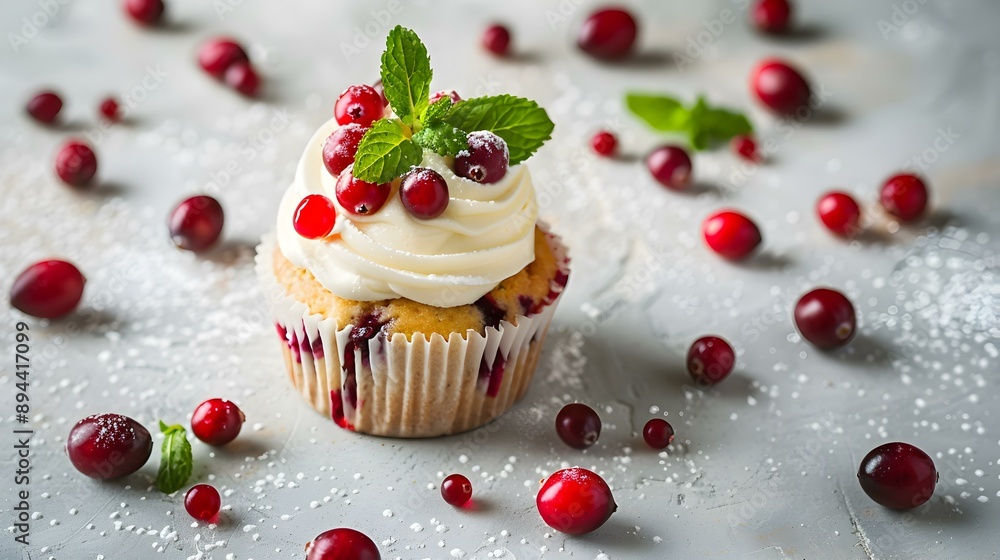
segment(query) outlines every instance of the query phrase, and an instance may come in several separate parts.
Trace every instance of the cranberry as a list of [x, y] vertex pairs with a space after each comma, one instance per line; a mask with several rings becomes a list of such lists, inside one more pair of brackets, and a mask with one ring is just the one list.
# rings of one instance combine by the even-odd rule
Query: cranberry
[[448, 208], [449, 198], [449, 192], [447, 182], [438, 172], [428, 168], [415, 168], [404, 176], [400, 188], [400, 196], [404, 207], [415, 217], [419, 219], [432, 219], [441, 215]]
[[306, 560], [381, 560], [381, 556], [374, 542], [366, 535], [356, 530], [348, 528], [336, 528], [322, 533], [306, 545]]
[[96, 174], [98, 166], [96, 155], [90, 146], [79, 140], [71, 139], [62, 145], [56, 155], [54, 168], [58, 177], [66, 184], [70, 186], [80, 188], [88, 186]]
[[811, 90], [809, 84], [798, 71], [783, 61], [775, 59], [765, 59], [755, 69], [752, 76], [752, 87], [759, 100], [777, 114], [792, 115], [801, 108], [808, 107], [811, 96]]
[[453, 105], [461, 101], [460, 95], [454, 90], [442, 90], [434, 93], [430, 95], [429, 100], [429, 104], [433, 104], [439, 100], [448, 97], [451, 101]]
[[260, 84], [260, 79], [258, 75], [251, 65], [247, 62], [236, 62], [227, 69], [224, 74], [224, 82], [231, 87], [243, 95], [249, 97], [253, 97], [256, 93]]
[[933, 494], [939, 476], [932, 460], [924, 451], [908, 443], [894, 442], [884, 444], [872, 450], [864, 457], [859, 468], [858, 476], [861, 487], [871, 499], [888, 508], [900, 510], [913, 508], [921, 505], [929, 500]]
[[856, 316], [854, 307], [848, 298], [840, 292], [829, 288], [817, 288], [803, 295], [796, 304], [794, 311], [794, 319], [796, 326], [803, 337], [814, 345], [821, 348], [834, 348], [845, 344], [851, 340], [856, 331]]
[[99, 111], [102, 117], [112, 123], [119, 122], [121, 119], [120, 107], [118, 102], [113, 98], [108, 97], [99, 104]]
[[192, 431], [197, 438], [210, 445], [221, 446], [229, 443], [237, 437], [245, 420], [245, 416], [236, 404], [225, 399], [213, 398], [203, 402], [195, 409], [191, 421]]
[[221, 498], [217, 489], [210, 485], [206, 484], [197, 484], [186, 493], [184, 503], [186, 511], [194, 518], [200, 521], [209, 522], [216, 518], [220, 510], [221, 504]]
[[702, 228], [705, 241], [712, 250], [723, 257], [730, 260], [741, 260], [751, 254], [762, 241], [760, 230], [752, 220], [739, 212], [728, 210], [722, 210], [708, 217], [705, 221]]
[[729, 343], [720, 337], [714, 336], [704, 336], [693, 342], [688, 352], [686, 361], [688, 372], [695, 381], [702, 385], [713, 385], [719, 383], [731, 373], [735, 364], [735, 352]]
[[326, 140], [323, 145], [322, 154], [325, 167], [335, 177], [354, 162], [360, 141], [368, 129], [356, 123], [350, 123], [336, 129]]
[[70, 432], [67, 442], [67, 451], [70, 459], [76, 469], [88, 477], [100, 479], [109, 479], [118, 478], [134, 473], [146, 463], [152, 451], [152, 439], [147, 429], [133, 419], [117, 414], [102, 414], [89, 416], [79, 421]]
[[382, 79], [378, 79], [371, 87], [380, 95], [382, 101], [383, 107], [388, 106], [388, 101], [385, 96], [383, 83], [382, 85]]
[[612, 157], [615, 153], [617, 149], [617, 137], [611, 132], [602, 130], [595, 134], [591, 139], [591, 148], [598, 154], [605, 157]]
[[890, 178], [884, 183], [880, 195], [880, 201], [882, 205], [888, 212], [904, 222], [914, 221], [921, 216], [927, 207], [928, 199], [928, 190], [925, 184], [919, 177], [909, 174], [899, 174]]
[[827, 229], [839, 236], [848, 237], [855, 235], [860, 229], [861, 210], [858, 204], [852, 196], [844, 192], [834, 191], [826, 194], [820, 198], [817, 204], [817, 213], [820, 219]]
[[338, 123], [342, 125], [350, 123], [356, 123], [367, 128], [384, 115], [384, 107], [381, 94], [369, 85], [355, 85], [347, 88], [338, 99], [335, 106], [335, 116]]
[[169, 232], [172, 240], [177, 247], [195, 252], [201, 252], [214, 245], [220, 237], [224, 222], [224, 213], [221, 204], [211, 196], [199, 195], [184, 199], [172, 212], [168, 221]]
[[365, 182], [355, 178], [349, 169], [341, 173], [336, 184], [335, 193], [337, 200], [345, 210], [357, 215], [375, 214], [385, 203], [391, 193], [391, 188], [389, 184], [377, 184]]
[[643, 429], [643, 438], [648, 445], [656, 449], [664, 449], [672, 443], [675, 433], [671, 425], [666, 421], [660, 418], [653, 418], [646, 423]]
[[333, 203], [328, 197], [318, 194], [312, 194], [304, 197], [295, 209], [293, 216], [293, 227], [299, 235], [308, 239], [318, 239], [328, 236], [334, 228], [336, 221], [336, 209]]
[[498, 56], [504, 56], [508, 53], [511, 41], [511, 34], [507, 27], [497, 24], [489, 26], [484, 32], [482, 38], [482, 45], [489, 51]]
[[488, 131], [477, 131], [467, 135], [468, 149], [461, 152], [456, 156], [454, 165], [456, 174], [476, 182], [488, 184], [497, 182], [503, 178], [507, 172], [509, 161], [509, 154], [506, 142], [500, 136]]
[[788, 0], [758, 0], [753, 7], [751, 12], [754, 25], [761, 31], [768, 33], [781, 33], [786, 31], [790, 23], [792, 12], [792, 7]]
[[604, 524], [617, 509], [611, 490], [605, 481], [594, 472], [578, 467], [573, 467], [555, 472], [544, 482], [536, 498], [536, 506], [544, 522], [554, 529], [564, 533], [578, 535], [592, 532]]
[[124, 5], [127, 14], [138, 23], [142, 25], [149, 26], [157, 24], [160, 20], [164, 12], [165, 7], [162, 0], [125, 0]]
[[677, 190], [682, 190], [690, 184], [692, 176], [692, 162], [687, 152], [682, 147], [668, 145], [659, 147], [649, 154], [646, 159], [647, 167], [654, 178], [664, 186]]
[[460, 507], [468, 503], [472, 496], [472, 486], [468, 478], [460, 474], [450, 474], [443, 482], [441, 486], [441, 493], [444, 500], [451, 505], [456, 507]]
[[572, 403], [564, 406], [557, 415], [555, 424], [557, 433], [566, 444], [577, 449], [586, 449], [596, 443], [600, 435], [602, 425], [599, 415], [590, 407], [581, 403]]
[[746, 135], [736, 135], [731, 142], [731, 147], [734, 153], [735, 153], [745, 160], [757, 164], [760, 160], [760, 156], [757, 150], [757, 145], [753, 137]]
[[234, 40], [226, 37], [219, 37], [209, 41], [202, 46], [198, 56], [201, 67], [207, 72], [218, 79], [223, 79], [227, 70], [234, 64], [238, 62], [250, 62], [245, 50]]
[[615, 59], [624, 57], [631, 52], [637, 36], [637, 25], [635, 19], [628, 11], [621, 9], [603, 9], [593, 13], [584, 23], [578, 35], [578, 45], [581, 50], [596, 58], [605, 59]]
[[56, 119], [63, 105], [61, 98], [55, 93], [51, 91], [44, 91], [37, 94], [28, 101], [26, 108], [29, 115], [39, 122], [46, 124], [52, 124]]
[[45, 260], [33, 264], [20, 273], [13, 282], [10, 294], [11, 306], [24, 313], [38, 318], [53, 319], [68, 314], [76, 308], [82, 298], [85, 282], [85, 278], [73, 264], [62, 260]]

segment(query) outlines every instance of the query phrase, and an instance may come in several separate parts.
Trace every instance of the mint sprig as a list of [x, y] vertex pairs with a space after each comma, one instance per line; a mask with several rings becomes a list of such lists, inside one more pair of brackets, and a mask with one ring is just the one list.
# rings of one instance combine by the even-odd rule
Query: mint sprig
[[183, 488], [192, 473], [193, 461], [191, 446], [186, 437], [186, 430], [180, 425], [173, 425], [169, 426], [160, 420], [160, 428], [165, 437], [161, 449], [161, 461], [156, 481], [157, 488], [162, 492], [170, 494]]
[[424, 112], [428, 106], [431, 79], [433, 74], [426, 48], [414, 31], [398, 25], [388, 33], [386, 49], [381, 58], [381, 77], [386, 98], [398, 117], [406, 124], [413, 125]]
[[358, 179], [372, 183], [387, 183], [422, 161], [422, 149], [410, 137], [410, 130], [398, 119], [382, 119], [375, 122], [362, 138], [357, 150], [352, 174]]
[[670, 96], [630, 93], [626, 97], [626, 104], [630, 111], [653, 128], [660, 131], [685, 134], [692, 148], [696, 150], [703, 150], [718, 142], [724, 142], [737, 135], [751, 133], [754, 129], [746, 116], [735, 111], [710, 106], [701, 95], [694, 104], [687, 108], [678, 100]]
[[501, 95], [468, 99], [460, 102], [453, 107], [445, 121], [459, 129], [469, 131], [488, 130], [503, 138], [507, 144], [510, 156], [510, 164], [514, 165], [527, 159], [546, 141], [551, 138], [554, 125], [548, 117], [546, 112], [533, 101], [510, 95]]
[[434, 123], [426, 126], [414, 135], [412, 140], [421, 147], [428, 149], [445, 156], [456, 156], [460, 152], [468, 148], [467, 133], [446, 123]]

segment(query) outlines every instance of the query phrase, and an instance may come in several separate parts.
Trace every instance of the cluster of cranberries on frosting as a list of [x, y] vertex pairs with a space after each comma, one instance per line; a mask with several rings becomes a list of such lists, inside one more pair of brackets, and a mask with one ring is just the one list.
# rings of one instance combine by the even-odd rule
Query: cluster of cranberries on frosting
[[488, 131], [476, 131], [468, 134], [467, 139], [468, 147], [457, 155], [454, 161], [455, 173], [459, 176], [480, 183], [489, 184], [498, 182], [505, 176], [509, 165], [509, 153], [506, 143], [500, 136]]
[[694, 341], [689, 349], [686, 360], [687, 369], [692, 379], [700, 385], [707, 386], [715, 385], [729, 376], [735, 365], [735, 353], [731, 345], [721, 337], [708, 335]]
[[511, 34], [509, 30], [506, 26], [498, 24], [494, 24], [487, 27], [483, 33], [482, 40], [483, 46], [490, 52], [497, 56], [503, 57], [507, 55], [510, 49], [511, 41]]
[[767, 33], [778, 34], [786, 32], [790, 26], [793, 11], [789, 0], [756, 0], [751, 11], [751, 15], [753, 23], [760, 31]]
[[367, 85], [355, 85], [347, 88], [339, 97], [335, 105], [334, 114], [337, 122], [341, 125], [352, 123], [358, 124], [364, 127], [369, 127], [376, 121], [384, 116], [384, 105], [382, 101], [382, 95], [372, 87]]
[[832, 349], [848, 343], [854, 336], [856, 329], [856, 315], [854, 307], [850, 300], [839, 291], [828, 288], [818, 288], [804, 294], [795, 305], [793, 316], [796, 327], [804, 338], [815, 346], [824, 349]]
[[766, 59], [757, 65], [753, 71], [751, 82], [752, 90], [761, 103], [776, 113], [782, 115], [793, 115], [804, 109], [808, 109], [812, 94], [810, 85], [798, 70], [783, 60], [775, 59]]
[[850, 194], [839, 191], [832, 191], [823, 195], [819, 200], [816, 208], [817, 214], [825, 227], [831, 232], [842, 237], [851, 237], [857, 234], [861, 229], [860, 221], [861, 217], [861, 209], [857, 202]]
[[692, 180], [692, 162], [686, 150], [678, 146], [672, 145], [666, 145], [655, 149], [646, 157], [646, 164], [649, 171], [660, 184], [672, 190], [682, 190], [687, 188]]
[[61, 146], [56, 154], [54, 167], [57, 175], [66, 185], [76, 188], [84, 188], [91, 185], [98, 169], [98, 163], [96, 155], [91, 147], [83, 141], [75, 139], [70, 139]]
[[387, 183], [381, 184], [371, 183], [355, 178], [350, 168], [340, 174], [335, 186], [335, 195], [338, 202], [348, 213], [363, 216], [378, 212], [387, 201], [391, 193], [391, 185]]
[[311, 194], [304, 197], [297, 206], [293, 215], [293, 226], [296, 232], [301, 236], [308, 239], [319, 239], [328, 236], [334, 228], [336, 223], [336, 209], [332, 201], [326, 196], [319, 194]]
[[192, 431], [197, 438], [206, 443], [213, 446], [221, 446], [230, 443], [238, 436], [245, 421], [245, 415], [236, 404], [229, 400], [218, 398], [213, 398], [203, 402], [195, 409], [191, 421]]
[[446, 180], [437, 172], [429, 168], [415, 168], [403, 177], [399, 191], [402, 204], [413, 217], [423, 220], [433, 219], [441, 215], [447, 208], [449, 201], [449, 190]]
[[675, 435], [674, 429], [667, 421], [660, 418], [652, 418], [644, 425], [643, 432], [643, 439], [649, 446], [655, 449], [666, 449], [672, 442]]
[[561, 440], [569, 446], [579, 449], [585, 449], [590, 447], [598, 441], [602, 427], [602, 423], [598, 414], [590, 407], [582, 403], [571, 403], [564, 406], [557, 415], [555, 423], [556, 431]]
[[227, 37], [217, 37], [205, 43], [201, 48], [198, 55], [199, 63], [204, 70], [215, 78], [222, 81], [244, 95], [253, 96], [256, 92], [260, 84], [260, 79], [253, 67], [246, 52], [240, 44], [231, 38]]
[[10, 293], [11, 306], [24, 313], [38, 318], [53, 319], [66, 315], [74, 310], [82, 299], [85, 282], [85, 278], [76, 266], [66, 261], [54, 259], [41, 261], [33, 264], [20, 273], [14, 280]]
[[221, 497], [217, 489], [210, 485], [206, 484], [197, 484], [190, 489], [185, 495], [184, 505], [186, 510], [194, 519], [205, 522], [210, 522], [216, 519], [221, 508]]
[[350, 528], [335, 528], [322, 533], [306, 545], [306, 560], [381, 560], [381, 556], [375, 543], [365, 534]]
[[133, 473], [145, 465], [152, 451], [152, 438], [147, 429], [131, 418], [117, 414], [100, 414], [86, 417], [79, 421], [72, 429], [67, 440], [67, 452], [72, 463], [77, 470], [88, 477], [99, 479], [113, 479], [123, 477]]
[[613, 133], [603, 130], [596, 133], [592, 136], [590, 144], [594, 152], [603, 157], [612, 157], [616, 154], [618, 142], [616, 137]]
[[127, 14], [136, 22], [144, 26], [152, 26], [158, 24], [161, 20], [165, 11], [165, 6], [163, 0], [124, 0], [123, 6]]
[[51, 91], [44, 91], [37, 94], [30, 99], [26, 106], [26, 110], [29, 115], [39, 123], [48, 124], [53, 124], [61, 111], [63, 103], [59, 95]]
[[441, 486], [441, 493], [444, 500], [451, 505], [457, 507], [465, 506], [471, 499], [473, 490], [471, 483], [468, 478], [460, 474], [451, 474], [444, 479]]
[[714, 252], [729, 260], [736, 261], [747, 258], [760, 245], [762, 238], [759, 228], [752, 220], [743, 214], [734, 210], [722, 210], [709, 216], [703, 224], [702, 231], [705, 242]]
[[866, 494], [874, 501], [890, 509], [903, 510], [909, 509], [922, 505], [932, 497], [939, 475], [930, 456], [920, 449], [908, 443], [894, 442], [880, 445], [869, 452], [861, 462], [858, 472], [859, 483]]
[[348, 167], [354, 163], [359, 145], [368, 128], [356, 123], [349, 123], [339, 127], [325, 140], [322, 150], [323, 164], [331, 175], [338, 176]]
[[629, 55], [632, 51], [638, 32], [638, 28], [635, 18], [627, 10], [619, 8], [606, 8], [594, 12], [585, 21], [579, 32], [577, 42], [579, 48], [586, 53], [595, 58], [606, 60], [620, 59]]
[[214, 246], [220, 237], [224, 223], [224, 212], [220, 203], [213, 197], [206, 195], [197, 195], [188, 198], [179, 203], [171, 213], [168, 220], [168, 226], [172, 242], [179, 248], [195, 252], [202, 252]]
[[913, 222], [920, 218], [925, 212], [929, 197], [927, 186], [921, 178], [911, 174], [899, 174], [888, 178], [881, 188], [880, 197], [880, 202], [887, 212], [904, 222]]
[[603, 525], [618, 508], [610, 488], [598, 474], [583, 468], [575, 467], [556, 471], [545, 480], [536, 497], [536, 506], [544, 522], [555, 530], [568, 534], [577, 535], [593, 532]]

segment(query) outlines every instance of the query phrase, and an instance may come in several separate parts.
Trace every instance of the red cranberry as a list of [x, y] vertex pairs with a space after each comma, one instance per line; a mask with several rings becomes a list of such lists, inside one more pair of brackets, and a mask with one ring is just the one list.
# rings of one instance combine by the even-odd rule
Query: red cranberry
[[647, 156], [646, 163], [649, 170], [655, 179], [663, 185], [671, 189], [682, 190], [690, 184], [692, 177], [692, 162], [687, 152], [682, 147], [668, 145], [657, 148]]
[[602, 59], [615, 59], [625, 57], [631, 52], [637, 36], [637, 25], [635, 19], [628, 11], [621, 9], [603, 9], [593, 13], [584, 23], [578, 36], [578, 45], [581, 50], [594, 57]]
[[511, 35], [509, 29], [502, 25], [496, 24], [489, 26], [484, 32], [482, 38], [482, 45], [489, 51], [498, 56], [503, 56], [507, 55], [511, 41]]
[[453, 105], [461, 101], [460, 95], [454, 90], [442, 90], [434, 93], [430, 95], [429, 100], [429, 104], [433, 104], [439, 100], [447, 97], [451, 100]]
[[817, 202], [817, 214], [828, 230], [837, 235], [845, 237], [851, 237], [860, 231], [860, 223], [861, 211], [859, 205], [852, 196], [843, 192], [836, 191], [827, 193]]
[[558, 435], [567, 445], [579, 449], [586, 449], [596, 443], [600, 435], [602, 425], [599, 415], [590, 407], [581, 403], [572, 403], [564, 406], [556, 416], [556, 430]]
[[381, 556], [375, 543], [366, 535], [356, 530], [348, 528], [336, 528], [322, 533], [306, 545], [307, 560], [381, 560]]
[[752, 8], [752, 17], [754, 25], [761, 31], [768, 33], [780, 33], [784, 32], [788, 29], [792, 14], [792, 7], [788, 0], [758, 0]]
[[880, 201], [882, 205], [888, 212], [904, 222], [914, 221], [922, 215], [926, 209], [928, 201], [928, 190], [924, 182], [917, 176], [910, 174], [899, 174], [890, 178], [884, 183], [880, 195]]
[[224, 222], [224, 213], [221, 204], [211, 196], [203, 195], [197, 195], [184, 200], [174, 209], [169, 218], [168, 225], [172, 241], [179, 248], [196, 252], [204, 251], [214, 245], [220, 237]]
[[643, 430], [643, 438], [648, 445], [655, 449], [664, 449], [672, 443], [675, 434], [671, 425], [666, 421], [660, 418], [653, 418], [646, 423]]
[[451, 505], [456, 507], [460, 507], [468, 503], [472, 496], [472, 486], [468, 478], [460, 474], [450, 474], [443, 482], [441, 486], [441, 493], [444, 500]]
[[871, 499], [888, 508], [902, 510], [917, 507], [928, 501], [933, 494], [939, 476], [932, 460], [925, 452], [914, 446], [906, 443], [894, 442], [884, 444], [872, 450], [864, 457], [859, 468], [858, 477], [862, 488]]
[[388, 106], [388, 101], [385, 96], [383, 83], [382, 85], [382, 79], [378, 79], [371, 87], [380, 95], [382, 101], [383, 107]]
[[245, 416], [235, 403], [224, 399], [214, 398], [202, 402], [194, 411], [191, 422], [192, 431], [196, 437], [207, 444], [215, 446], [221, 446], [229, 443], [237, 437], [245, 420]]
[[355, 178], [349, 169], [341, 173], [336, 184], [335, 193], [337, 200], [345, 210], [357, 215], [367, 215], [376, 213], [385, 203], [391, 193], [391, 188], [389, 184], [377, 184], [365, 182]]
[[223, 79], [227, 70], [234, 64], [238, 62], [249, 62], [249, 58], [244, 50], [235, 40], [225, 37], [219, 37], [206, 42], [199, 51], [199, 62], [202, 68], [217, 79]]
[[604, 524], [617, 509], [611, 490], [605, 481], [594, 472], [582, 468], [574, 467], [555, 472], [544, 482], [536, 498], [536, 506], [544, 522], [554, 529], [564, 533], [578, 535], [592, 532]]
[[783, 61], [775, 59], [768, 59], [761, 62], [755, 69], [752, 75], [752, 89], [762, 103], [778, 114], [789, 115], [795, 114], [801, 108], [808, 107], [811, 96], [811, 90], [809, 84], [798, 71]]
[[206, 484], [197, 484], [190, 489], [186, 494], [184, 504], [186, 510], [194, 519], [205, 522], [209, 522], [216, 518], [221, 508], [221, 498], [217, 489], [210, 485]]
[[318, 194], [311, 194], [303, 198], [297, 206], [293, 215], [293, 227], [299, 235], [308, 239], [318, 239], [328, 236], [336, 225], [336, 209], [333, 203], [328, 197]]
[[56, 155], [55, 164], [56, 175], [66, 184], [75, 187], [85, 187], [89, 185], [96, 174], [98, 165], [96, 155], [90, 146], [79, 140], [71, 139], [62, 145]]
[[162, 0], [125, 0], [124, 5], [127, 14], [138, 23], [142, 25], [149, 26], [157, 24], [160, 20], [164, 12], [165, 8], [164, 4]]
[[56, 119], [63, 105], [61, 98], [55, 93], [51, 91], [43, 91], [30, 99], [27, 104], [26, 109], [30, 116], [39, 122], [46, 124], [52, 124]]
[[448, 208], [449, 198], [449, 192], [447, 182], [438, 172], [428, 168], [415, 168], [405, 175], [400, 186], [400, 196], [404, 207], [415, 217], [419, 219], [432, 219], [441, 215]]
[[687, 354], [687, 369], [692, 378], [701, 385], [713, 385], [719, 383], [731, 373], [735, 364], [735, 353], [728, 341], [716, 336], [704, 336], [693, 342]]
[[79, 421], [70, 432], [67, 442], [67, 451], [70, 459], [76, 469], [88, 477], [100, 479], [111, 479], [118, 478], [134, 473], [146, 463], [152, 451], [152, 439], [147, 429], [133, 419], [117, 414], [102, 414], [89, 416]]
[[745, 258], [753, 252], [762, 241], [760, 230], [750, 218], [736, 211], [724, 210], [709, 216], [705, 221], [702, 228], [705, 241], [712, 250], [724, 258], [731, 260], [740, 260]]
[[12, 306], [25, 314], [40, 318], [53, 319], [67, 314], [73, 311], [81, 301], [86, 280], [76, 266], [63, 260], [44, 260], [31, 265], [16, 277], [11, 288], [10, 301]]
[[454, 165], [456, 174], [476, 182], [488, 184], [497, 182], [503, 178], [507, 172], [509, 161], [509, 154], [506, 142], [500, 136], [488, 131], [471, 132], [467, 137], [468, 149], [461, 152], [456, 156]]
[[337, 176], [349, 166], [354, 163], [360, 141], [368, 129], [356, 123], [350, 123], [340, 127], [329, 136], [324, 143], [322, 153], [325, 167], [333, 176]]
[[826, 349], [844, 345], [853, 338], [856, 328], [856, 316], [854, 307], [848, 298], [839, 291], [826, 288], [817, 288], [803, 295], [796, 304], [794, 311], [794, 321], [801, 335], [815, 346]]
[[249, 97], [253, 97], [256, 93], [260, 84], [260, 79], [258, 75], [251, 65], [247, 62], [236, 62], [227, 69], [224, 74], [224, 82], [231, 87], [243, 95]]
[[733, 152], [745, 160], [757, 164], [760, 160], [760, 156], [757, 150], [757, 145], [753, 137], [746, 135], [738, 135], [731, 140], [731, 147]]
[[354, 85], [346, 89], [337, 100], [334, 111], [337, 122], [342, 125], [350, 123], [356, 123], [367, 128], [384, 115], [384, 107], [381, 94], [369, 85]]
[[615, 153], [617, 149], [617, 137], [611, 132], [602, 130], [595, 134], [591, 139], [591, 148], [598, 154], [605, 157], [612, 157]]
[[102, 117], [112, 123], [119, 122], [121, 119], [120, 107], [118, 102], [113, 98], [109, 97], [102, 101], [99, 107], [99, 111]]

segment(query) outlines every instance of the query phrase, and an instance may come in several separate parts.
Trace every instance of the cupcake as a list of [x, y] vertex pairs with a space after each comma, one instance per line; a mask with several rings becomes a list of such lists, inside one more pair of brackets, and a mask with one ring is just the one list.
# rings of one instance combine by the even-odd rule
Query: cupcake
[[462, 99], [452, 91], [430, 95], [431, 67], [425, 48], [414, 32], [398, 26], [389, 33], [381, 70], [384, 96], [369, 86], [350, 86], [336, 102], [335, 117], [320, 127], [310, 140], [278, 210], [276, 231], [265, 236], [257, 251], [257, 273], [271, 302], [289, 378], [313, 408], [346, 429], [380, 436], [427, 437], [457, 433], [478, 427], [506, 412], [528, 390], [558, 299], [568, 279], [568, 260], [559, 239], [538, 222], [538, 208], [529, 171], [523, 164], [550, 136], [553, 126], [544, 110], [530, 100], [507, 95]]

